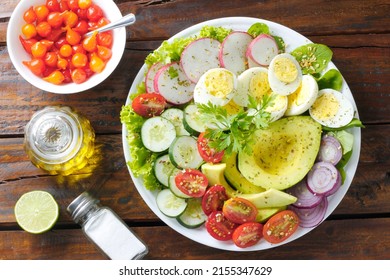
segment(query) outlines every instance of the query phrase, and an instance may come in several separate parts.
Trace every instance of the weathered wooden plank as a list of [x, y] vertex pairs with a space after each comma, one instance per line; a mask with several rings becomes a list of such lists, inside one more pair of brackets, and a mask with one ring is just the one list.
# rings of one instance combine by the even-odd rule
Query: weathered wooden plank
[[[268, 250], [249, 252], [231, 252], [205, 246], [189, 239], [179, 234], [166, 226], [150, 227], [139, 227], [135, 225], [130, 226], [148, 246], [150, 252], [144, 259], [170, 259], [174, 260], [197, 259], [232, 259], [236, 260], [243, 259], [292, 259], [363, 259], [370, 260], [389, 259], [390, 235], [385, 229], [390, 227], [390, 219], [385, 217], [380, 219], [366, 219], [326, 221], [311, 232], [304, 236], [285, 245]], [[0, 259], [106, 259], [83, 235], [81, 229], [63, 229], [55, 230], [39, 235], [33, 235], [20, 231], [0, 231]]]

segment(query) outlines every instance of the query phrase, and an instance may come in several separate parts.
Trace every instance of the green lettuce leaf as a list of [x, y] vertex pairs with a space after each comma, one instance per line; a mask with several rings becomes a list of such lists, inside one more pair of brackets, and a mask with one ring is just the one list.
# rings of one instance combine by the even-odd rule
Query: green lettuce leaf
[[321, 44], [310, 43], [302, 46], [298, 47], [290, 53], [292, 54], [298, 61], [302, 69], [303, 74], [314, 74], [319, 73], [325, 69], [332, 58], [333, 54], [330, 48], [325, 45]]

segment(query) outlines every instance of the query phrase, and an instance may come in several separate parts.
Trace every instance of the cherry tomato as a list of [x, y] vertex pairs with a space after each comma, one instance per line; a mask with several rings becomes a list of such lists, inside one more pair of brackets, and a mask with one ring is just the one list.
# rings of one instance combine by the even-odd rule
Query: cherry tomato
[[73, 50], [73, 54], [80, 53], [86, 54], [87, 53], [85, 49], [83, 48], [81, 44], [77, 44], [79, 45], [73, 45], [72, 48]]
[[65, 57], [70, 57], [72, 55], [73, 51], [72, 47], [68, 44], [64, 44], [60, 49], [59, 52], [62, 57], [67, 58]]
[[72, 60], [71, 61], [74, 67], [79, 68], [85, 67], [86, 66], [88, 62], [88, 58], [86, 54], [80, 53], [76, 53], [72, 56]]
[[49, 10], [49, 11], [54, 12], [59, 12], [60, 10], [60, 5], [58, 1], [56, 0], [47, 0], [46, 3], [46, 5]]
[[61, 36], [54, 44], [57, 49], [60, 49], [63, 45], [69, 43], [66, 40], [66, 36]]
[[91, 4], [87, 11], [87, 16], [89, 20], [93, 22], [97, 22], [103, 15], [103, 12], [100, 7], [94, 4]]
[[175, 178], [175, 182], [178, 188], [185, 194], [192, 197], [202, 197], [205, 193], [206, 189], [208, 185], [208, 179], [203, 173], [196, 169], [184, 169], [183, 171], [177, 174]]
[[32, 45], [33, 45], [38, 41], [34, 38], [28, 39], [24, 39], [23, 37], [19, 35], [19, 39], [23, 47], [26, 51], [27, 53], [31, 54], [31, 49]]
[[66, 68], [68, 69], [62, 70], [61, 69], [61, 73], [64, 75], [64, 79], [63, 83], [68, 83], [73, 82], [71, 77], [71, 73], [70, 69]]
[[241, 248], [244, 248], [252, 246], [258, 243], [258, 242], [263, 236], [263, 225], [259, 223], [255, 222], [248, 222], [243, 224], [242, 224], [235, 229], [232, 236], [233, 241], [235, 245]]
[[46, 39], [41, 39], [43, 40], [38, 41], [45, 46], [46, 46], [47, 50], [50, 50], [51, 48], [54, 44], [54, 42], [50, 40]]
[[63, 21], [63, 15], [59, 12], [52, 12], [48, 15], [47, 20], [47, 22], [54, 28], [58, 28], [62, 25]]
[[68, 65], [68, 61], [65, 59], [59, 56], [57, 58], [57, 65], [58, 69], [62, 69], [63, 70], [67, 69]]
[[65, 25], [66, 26], [73, 27], [77, 25], [78, 21], [78, 16], [75, 12], [71, 11], [66, 11], [63, 15], [63, 21]]
[[47, 17], [50, 11], [49, 10], [46, 6], [47, 5], [41, 5], [36, 7], [35, 7], [34, 11], [35, 11], [37, 17], [37, 21], [40, 22], [46, 20]]
[[224, 151], [218, 151], [213, 148], [210, 147], [210, 139], [209, 139], [205, 137], [205, 133], [204, 132], [199, 135], [197, 143], [197, 148], [198, 146], [199, 153], [203, 159], [207, 162], [214, 163], [219, 163], [222, 159], [224, 155]]
[[223, 210], [222, 209], [224, 203], [228, 198], [225, 188], [221, 185], [214, 185], [209, 188], [206, 191], [203, 197], [202, 198], [202, 208], [205, 214], [208, 215], [215, 211]]
[[75, 68], [71, 73], [71, 77], [73, 82], [77, 84], [83, 83], [87, 78], [87, 75], [84, 70], [80, 68]]
[[34, 24], [28, 23], [22, 26], [22, 32], [26, 39], [30, 39], [36, 36], [37, 34], [36, 26]]
[[105, 62], [95, 53], [92, 53], [90, 57], [89, 66], [92, 71], [96, 73], [100, 73], [104, 70], [105, 66]]
[[68, 5], [67, 0], [60, 0], [59, 2], [60, 12], [64, 12], [69, 10], [69, 6]]
[[208, 232], [212, 237], [218, 240], [225, 241], [230, 240], [232, 237], [234, 230], [238, 225], [231, 221], [227, 219], [224, 215], [222, 211], [214, 211], [209, 215], [205, 225]]
[[47, 66], [52, 67], [56, 67], [57, 65], [58, 57], [57, 59], [57, 54], [54, 52], [47, 52], [45, 56], [44, 57], [44, 61]]
[[85, 38], [82, 43], [84, 49], [89, 52], [94, 52], [96, 50], [97, 44], [97, 33], [95, 32], [90, 36]]
[[68, 6], [71, 10], [75, 11], [79, 8], [78, 1], [79, 0], [68, 0]]
[[80, 20], [73, 29], [75, 31], [82, 35], [88, 32], [88, 23], [84, 20]]
[[145, 118], [149, 118], [155, 116], [159, 116], [164, 110], [166, 106], [167, 105], [165, 100], [164, 97], [159, 94], [155, 93], [144, 93], [139, 95], [133, 100], [132, 105], [133, 110], [139, 115], [140, 115]]
[[51, 25], [46, 21], [42, 21], [36, 26], [36, 30], [38, 34], [42, 37], [46, 37], [51, 33], [52, 29]]
[[112, 56], [112, 50], [106, 47], [97, 45], [97, 53], [100, 58], [106, 61], [110, 59]]
[[56, 70], [51, 73], [51, 74], [46, 77], [43, 78], [44, 80], [53, 84], [57, 85], [61, 84], [64, 80], [65, 78], [61, 71], [57, 70]]
[[87, 13], [87, 9], [78, 9], [76, 12], [77, 16], [78, 14], [79, 19], [84, 20], [88, 20]]
[[43, 58], [45, 55], [47, 51], [47, 46], [41, 42], [39, 41], [32, 45], [31, 50], [32, 56], [35, 58]]
[[233, 197], [225, 201], [224, 205], [222, 210], [226, 218], [236, 223], [241, 224], [248, 222], [252, 222], [256, 220], [256, 218], [258, 211], [256, 207], [253, 203], [246, 199], [237, 197]]
[[97, 44], [103, 46], [110, 48], [112, 47], [113, 39], [112, 34], [109, 32], [102, 32], [97, 34]]
[[45, 64], [43, 60], [39, 58], [34, 58], [30, 61], [23, 61], [23, 64], [29, 68], [31, 72], [33, 72], [35, 75], [40, 76], [43, 74], [46, 68]]
[[33, 8], [33, 6], [32, 6], [27, 10], [26, 10], [23, 16], [23, 20], [24, 19], [26, 23], [34, 23], [36, 21], [37, 17], [37, 16]]
[[279, 243], [285, 240], [293, 234], [297, 230], [299, 223], [299, 219], [297, 215], [293, 211], [289, 210], [283, 210], [270, 218], [265, 224], [263, 229], [263, 233], [264, 239], [273, 244]]
[[47, 36], [46, 35], [46, 39], [47, 39], [54, 42], [58, 41], [60, 37], [61, 37], [63, 32], [65, 32], [61, 27], [57, 29], [52, 29], [51, 33]]
[[66, 40], [70, 45], [76, 45], [80, 43], [81, 39], [81, 35], [77, 32], [73, 30], [68, 26], [67, 25]]
[[78, 0], [78, 6], [82, 9], [88, 9], [92, 4], [92, 0]]

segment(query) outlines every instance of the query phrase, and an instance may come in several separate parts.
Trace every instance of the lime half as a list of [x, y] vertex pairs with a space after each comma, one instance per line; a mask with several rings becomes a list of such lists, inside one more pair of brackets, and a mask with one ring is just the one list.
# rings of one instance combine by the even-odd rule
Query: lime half
[[47, 231], [53, 227], [57, 220], [59, 215], [59, 209], [58, 205], [53, 197], [50, 193], [43, 191], [32, 191], [24, 194], [20, 197], [16, 204], [14, 209], [16, 220], [20, 227], [26, 231], [31, 233], [38, 234]]

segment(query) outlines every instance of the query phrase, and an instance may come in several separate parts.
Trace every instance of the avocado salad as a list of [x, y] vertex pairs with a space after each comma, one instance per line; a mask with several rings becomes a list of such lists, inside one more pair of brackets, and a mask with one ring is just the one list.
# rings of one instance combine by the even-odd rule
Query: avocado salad
[[122, 107], [120, 118], [126, 129], [126, 138], [131, 160], [127, 163], [134, 176], [141, 178], [146, 189], [156, 193], [156, 205], [163, 214], [173, 219], [186, 228], [204, 227], [211, 237], [222, 242], [233, 242], [238, 248], [246, 248], [261, 242], [280, 243], [289, 238], [299, 227], [312, 228], [323, 222], [328, 205], [328, 198], [337, 192], [345, 180], [345, 167], [353, 152], [354, 135], [349, 130], [353, 127], [363, 127], [351, 102], [341, 93], [343, 78], [337, 69], [327, 69], [334, 53], [324, 44], [307, 43], [287, 53], [285, 39], [273, 34], [267, 24], [259, 22], [252, 25], [245, 32], [221, 27], [204, 25], [196, 35], [164, 41], [160, 47], [148, 55], [145, 60], [146, 72], [136, 92], [130, 93], [130, 103]]

